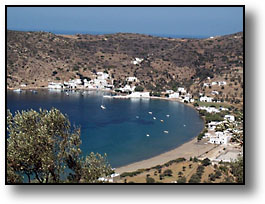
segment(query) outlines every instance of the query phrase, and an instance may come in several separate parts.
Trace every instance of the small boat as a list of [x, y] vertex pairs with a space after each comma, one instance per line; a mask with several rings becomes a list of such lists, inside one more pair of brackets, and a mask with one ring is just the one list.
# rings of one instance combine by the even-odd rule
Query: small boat
[[152, 114], [152, 112], [147, 112], [150, 114]]
[[183, 126], [186, 127], [185, 123]]
[[69, 96], [69, 94], [70, 93], [66, 92], [66, 95]]
[[12, 90], [15, 92], [21, 92], [21, 89], [14, 89], [16, 90]]
[[101, 109], [106, 109], [106, 107], [102, 105], [101, 106], [100, 105]]
[[147, 134], [145, 135], [148, 137], [151, 135]]
[[139, 116], [136, 116], [137, 119], [139, 119]]
[[36, 90], [32, 90], [32, 92], [33, 94], [37, 94], [37, 91]]
[[165, 130], [164, 133], [168, 134], [169, 132]]
[[154, 120], [156, 120], [156, 117], [153, 117]]
[[159, 120], [163, 123], [165, 121], [163, 120]]
[[170, 117], [170, 115], [166, 115], [166, 117]]
[[112, 96], [108, 95], [103, 95], [103, 98], [114, 98]]

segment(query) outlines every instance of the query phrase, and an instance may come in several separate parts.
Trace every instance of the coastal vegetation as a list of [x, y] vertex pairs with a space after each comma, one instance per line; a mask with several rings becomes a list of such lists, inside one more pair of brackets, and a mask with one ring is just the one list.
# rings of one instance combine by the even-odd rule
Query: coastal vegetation
[[231, 162], [221, 162], [212, 164], [208, 158], [200, 160], [195, 157], [187, 161], [186, 159], [182, 158], [168, 162], [165, 164], [156, 166], [151, 168], [143, 169], [138, 170], [134, 172], [126, 172], [121, 175], [121, 182], [134, 183], [181, 183], [179, 184], [186, 183], [243, 183], [244, 178], [243, 173], [243, 158], [239, 157], [237, 161]]
[[93, 152], [86, 156], [82, 156], [82, 152], [80, 148], [81, 141], [80, 138], [80, 128], [72, 128], [68, 118], [57, 109], [52, 108], [51, 110], [44, 110], [40, 109], [39, 111], [32, 110], [17, 112], [14, 115], [7, 109], [7, 183], [94, 183], [99, 182], [97, 178], [110, 175], [113, 171], [107, 161], [106, 155], [95, 154]]

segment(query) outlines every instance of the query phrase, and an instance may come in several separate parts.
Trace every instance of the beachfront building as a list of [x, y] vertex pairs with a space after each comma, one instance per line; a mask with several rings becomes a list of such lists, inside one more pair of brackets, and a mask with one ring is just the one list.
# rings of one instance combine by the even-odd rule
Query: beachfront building
[[179, 87], [178, 89], [178, 93], [179, 92], [183, 94], [187, 92], [186, 91], [185, 88], [181, 87]]
[[125, 93], [132, 92], [135, 90], [136, 86], [132, 86], [132, 87], [129, 85], [125, 85], [124, 87], [116, 89], [122, 92], [127, 92]]
[[150, 93], [148, 92], [134, 92], [129, 95], [127, 96], [131, 98], [133, 97], [134, 99], [134, 97], [137, 98], [143, 98], [141, 97], [149, 98], [150, 97]]
[[210, 136], [209, 143], [216, 144], [225, 144], [225, 145], [229, 143], [227, 142], [229, 142], [231, 138], [231, 134], [229, 132], [225, 131], [226, 132], [215, 132], [215, 134]]
[[175, 92], [172, 90], [166, 90], [166, 94], [173, 94]]
[[109, 74], [104, 72], [97, 72], [97, 77], [95, 77], [99, 80], [107, 80], [109, 78]]
[[169, 98], [179, 98], [179, 93], [175, 92], [176, 93], [169, 94]]
[[212, 97], [204, 96], [202, 98], [201, 96], [199, 100], [202, 102], [212, 102], [213, 100], [213, 98]]
[[48, 85], [48, 88], [51, 89], [62, 89], [63, 88], [63, 84], [61, 83], [50, 82]]

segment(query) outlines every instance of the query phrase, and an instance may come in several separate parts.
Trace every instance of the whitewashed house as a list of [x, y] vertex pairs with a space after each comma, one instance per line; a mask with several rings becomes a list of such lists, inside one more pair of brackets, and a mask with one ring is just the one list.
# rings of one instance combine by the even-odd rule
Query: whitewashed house
[[186, 93], [186, 92], [185, 88], [181, 87], [179, 87], [178, 90], [178, 92], [185, 93]]
[[175, 92], [172, 90], [166, 90], [166, 94], [173, 94]]
[[62, 89], [63, 88], [63, 84], [61, 83], [50, 82], [48, 85], [48, 88], [51, 89]]
[[210, 85], [210, 83], [204, 83], [203, 86], [205, 87], [209, 87]]
[[201, 106], [196, 109], [201, 110], [206, 110], [206, 112], [211, 113], [218, 113], [221, 111], [219, 110], [214, 107], [211, 107]]
[[212, 97], [204, 96], [202, 98], [201, 96], [199, 100], [202, 102], [212, 102], [213, 100], [213, 98]]
[[130, 97], [140, 98], [143, 97], [148, 97], [149, 98], [150, 97], [150, 93], [148, 92], [134, 92], [129, 95], [127, 96]]
[[212, 95], [218, 95], [219, 93], [219, 92], [214, 90], [214, 91], [211, 92]]
[[212, 87], [213, 85], [217, 85], [219, 83], [215, 82], [213, 82], [211, 83]]
[[218, 82], [219, 87], [220, 86], [223, 86], [227, 84], [226, 81], [222, 81]]
[[136, 59], [131, 62], [131, 63], [135, 65], [139, 64], [144, 60], [141, 58], [134, 58]]
[[228, 144], [228, 142], [229, 142], [231, 138], [231, 134], [226, 132], [215, 132], [215, 135], [211, 136], [210, 137], [209, 143], [216, 144]]
[[169, 98], [179, 98], [179, 93], [175, 92], [176, 93], [169, 94]]
[[235, 121], [235, 116], [231, 115], [226, 115], [225, 114], [224, 119], [230, 121], [231, 122]]
[[137, 82], [138, 81], [137, 77], [127, 77], [126, 81], [127, 80], [129, 82]]
[[108, 79], [109, 75], [109, 74], [102, 72], [97, 72], [97, 79], [100, 80], [104, 80]]

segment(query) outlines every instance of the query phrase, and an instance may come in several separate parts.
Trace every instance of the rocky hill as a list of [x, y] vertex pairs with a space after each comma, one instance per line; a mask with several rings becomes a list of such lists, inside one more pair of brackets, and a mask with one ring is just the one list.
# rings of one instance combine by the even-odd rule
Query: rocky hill
[[[177, 39], [156, 37], [152, 36], [139, 34], [123, 33], [100, 35], [57, 35], [45, 32], [24, 32], [7, 30], [7, 88], [17, 88], [22, 84], [27, 84], [28, 87], [46, 87], [49, 81], [60, 82], [67, 81], [81, 76], [91, 78], [95, 72], [100, 71], [108, 72], [112, 78], [116, 87], [122, 86], [126, 83], [125, 78], [129, 76], [136, 76], [139, 80], [139, 85], [142, 85], [147, 90], [158, 92], [168, 89], [175, 89], [180, 86], [186, 87], [195, 96], [202, 92], [208, 95], [214, 90], [218, 91], [219, 95], [214, 97], [221, 98], [230, 103], [242, 103], [243, 97], [243, 32], [229, 35], [205, 39]], [[202, 84], [220, 80], [228, 82], [226, 86], [216, 86], [204, 87]], [[142, 62], [138, 64], [131, 63], [136, 58], [143, 58]]]

